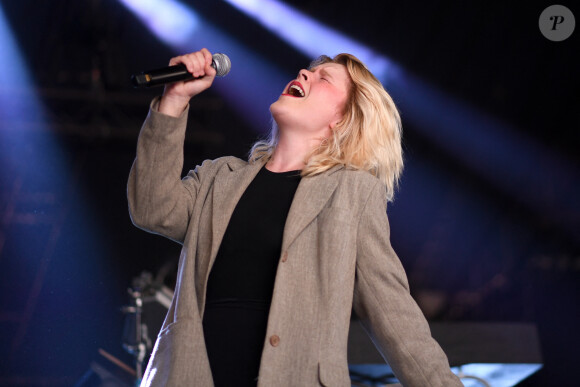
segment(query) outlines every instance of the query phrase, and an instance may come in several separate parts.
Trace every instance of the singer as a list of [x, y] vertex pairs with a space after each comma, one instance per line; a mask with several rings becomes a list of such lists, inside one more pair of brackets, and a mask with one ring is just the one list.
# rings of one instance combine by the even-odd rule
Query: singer
[[149, 232], [161, 234], [183, 245], [175, 295], [144, 376], [141, 386], [350, 386], [347, 358], [347, 337], [353, 308], [401, 383], [406, 386], [463, 386], [450, 369], [447, 357], [431, 335], [428, 324], [410, 294], [404, 270], [390, 243], [386, 205], [393, 197], [403, 167], [400, 118], [393, 101], [377, 80], [354, 55], [321, 56], [289, 82], [270, 109], [274, 122], [269, 138], [254, 144], [247, 161], [230, 156], [206, 161], [182, 178], [183, 150], [189, 100], [211, 86], [216, 73], [208, 49], [171, 59], [169, 65], [184, 64], [196, 80], [166, 85], [163, 95], [153, 101], [138, 140], [137, 155], [128, 181], [128, 200], [133, 224]]

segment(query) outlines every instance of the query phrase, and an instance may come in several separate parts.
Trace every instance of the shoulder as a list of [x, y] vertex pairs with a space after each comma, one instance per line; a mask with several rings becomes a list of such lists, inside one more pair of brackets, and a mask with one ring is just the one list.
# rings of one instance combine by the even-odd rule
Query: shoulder
[[248, 162], [233, 156], [225, 156], [215, 159], [205, 159], [202, 163], [197, 165], [193, 170], [190, 170], [185, 179], [194, 179], [200, 181], [211, 181], [217, 175], [219, 171], [225, 168], [232, 170], [238, 169], [248, 165]]
[[369, 172], [367, 171], [343, 167], [334, 171], [333, 174], [337, 176], [341, 181], [347, 181], [356, 182], [361, 184], [374, 186], [375, 184], [380, 183], [380, 180]]
[[237, 157], [233, 156], [224, 156], [214, 159], [207, 159], [202, 162], [201, 165], [196, 166], [195, 171], [197, 172], [201, 170], [212, 170], [210, 169], [218, 170], [225, 166], [229, 166], [232, 169], [237, 169], [248, 165], [248, 162]]
[[331, 176], [337, 180], [337, 187], [335, 191], [335, 200], [354, 209], [356, 208], [360, 211], [371, 201], [376, 204], [380, 204], [386, 208], [387, 199], [386, 198], [386, 187], [382, 181], [367, 171], [342, 168], [332, 172]]
[[339, 188], [350, 191], [354, 195], [366, 198], [374, 191], [382, 191], [386, 189], [385, 185], [383, 184], [381, 180], [367, 171], [344, 168], [341, 168], [333, 173], [338, 181]]

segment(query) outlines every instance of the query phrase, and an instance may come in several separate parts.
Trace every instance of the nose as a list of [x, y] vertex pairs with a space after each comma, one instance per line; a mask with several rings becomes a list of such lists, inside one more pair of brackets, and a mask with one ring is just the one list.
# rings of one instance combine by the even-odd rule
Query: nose
[[306, 81], [308, 81], [309, 77], [310, 77], [311, 73], [310, 71], [306, 69], [303, 69], [299, 71], [298, 77], [299, 79], [301, 78]]

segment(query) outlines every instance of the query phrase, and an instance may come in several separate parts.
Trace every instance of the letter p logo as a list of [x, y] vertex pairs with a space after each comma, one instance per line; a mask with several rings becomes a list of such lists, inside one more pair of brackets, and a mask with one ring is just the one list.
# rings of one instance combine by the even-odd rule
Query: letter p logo
[[567, 7], [560, 5], [553, 5], [546, 8], [541, 14], [539, 20], [539, 28], [544, 37], [552, 41], [562, 41], [568, 38], [573, 33], [575, 26], [575, 19], [573, 13]]
[[550, 16], [549, 20], [553, 21], [552, 29], [550, 30], [556, 30], [557, 25], [561, 24], [563, 23], [565, 19], [564, 16], [559, 15], [557, 16]]

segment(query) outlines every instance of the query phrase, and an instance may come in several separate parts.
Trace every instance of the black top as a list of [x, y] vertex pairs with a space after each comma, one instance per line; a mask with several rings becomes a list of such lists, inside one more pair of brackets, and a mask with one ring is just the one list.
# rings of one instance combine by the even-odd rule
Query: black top
[[300, 181], [300, 171], [293, 171], [277, 173], [272, 172], [263, 167], [241, 197], [233, 213], [223, 238], [208, 280], [206, 303], [203, 322], [205, 340], [213, 376], [216, 387], [227, 385], [246, 386], [256, 385], [261, 355], [265, 337], [268, 315], [281, 248], [284, 226], [296, 190]]

